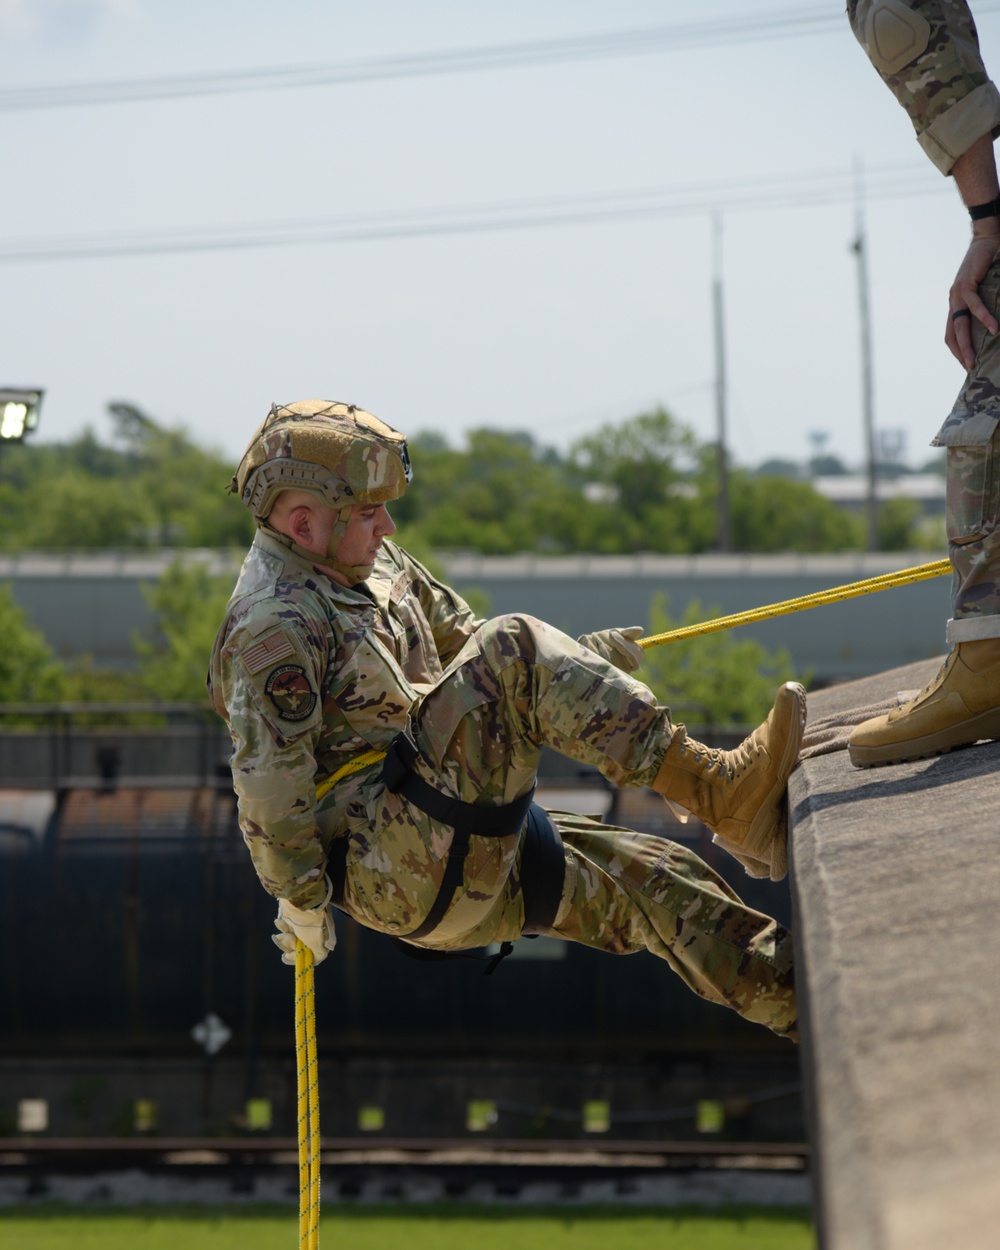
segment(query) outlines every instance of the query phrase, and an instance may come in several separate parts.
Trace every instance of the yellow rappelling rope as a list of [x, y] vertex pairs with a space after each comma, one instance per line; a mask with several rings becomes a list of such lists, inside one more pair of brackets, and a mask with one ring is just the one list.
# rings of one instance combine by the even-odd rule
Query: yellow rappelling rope
[[354, 757], [339, 768], [332, 774], [318, 783], [316, 787], [316, 796], [319, 801], [333, 788], [336, 783], [344, 777], [350, 775], [384, 759], [386, 751], [369, 750]]
[[871, 578], [709, 621], [638, 639], [638, 645], [645, 649], [671, 641], [676, 641], [823, 605], [917, 581], [944, 575], [953, 569], [949, 560], [941, 560]]
[[299, 1159], [299, 1250], [319, 1250], [320, 1169], [320, 1141], [317, 1052], [314, 995], [314, 963], [312, 951], [297, 939], [295, 971], [295, 1025], [297, 1072], [297, 1096]]

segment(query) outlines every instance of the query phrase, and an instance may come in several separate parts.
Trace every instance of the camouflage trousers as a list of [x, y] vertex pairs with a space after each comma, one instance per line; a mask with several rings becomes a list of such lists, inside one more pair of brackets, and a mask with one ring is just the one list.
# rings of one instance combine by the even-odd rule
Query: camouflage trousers
[[[932, 443], [947, 448], [946, 485], [947, 532], [950, 558], [954, 569], [952, 595], [954, 612], [948, 624], [947, 641], [952, 644], [980, 638], [1000, 637], [1000, 334], [991, 336], [975, 318], [970, 322], [976, 358], [952, 411]], [[994, 316], [1000, 314], [1000, 263], [995, 262], [980, 286], [980, 294]]]
[[[554, 628], [527, 616], [505, 616], [486, 623], [468, 642], [436, 685], [418, 701], [411, 715], [411, 733], [421, 755], [414, 771], [436, 789], [470, 803], [499, 806], [531, 791], [543, 745], [596, 767], [616, 785], [645, 786], [655, 778], [673, 731], [668, 712], [647, 688]], [[696, 993], [784, 1034], [794, 1034], [796, 1015], [790, 935], [772, 919], [747, 907], [713, 870], [689, 850], [667, 840], [566, 813], [551, 814], [564, 839], [566, 869], [562, 898], [550, 934], [617, 955], [647, 950], [665, 960]], [[351, 829], [344, 905], [361, 923], [402, 937], [418, 928], [436, 898], [453, 834], [399, 795], [388, 792], [374, 776], [363, 787], [365, 818]], [[525, 918], [520, 875], [521, 835], [498, 839], [473, 836], [463, 882], [440, 925], [418, 943], [434, 949], [461, 949], [519, 937]]]

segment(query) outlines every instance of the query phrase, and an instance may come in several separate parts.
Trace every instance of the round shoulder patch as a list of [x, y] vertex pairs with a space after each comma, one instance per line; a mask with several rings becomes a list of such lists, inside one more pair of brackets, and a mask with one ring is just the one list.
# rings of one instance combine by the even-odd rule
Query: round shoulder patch
[[300, 665], [288, 664], [273, 669], [266, 679], [265, 692], [283, 719], [291, 721], [300, 721], [308, 718], [316, 706], [317, 694], [312, 688], [304, 669]]

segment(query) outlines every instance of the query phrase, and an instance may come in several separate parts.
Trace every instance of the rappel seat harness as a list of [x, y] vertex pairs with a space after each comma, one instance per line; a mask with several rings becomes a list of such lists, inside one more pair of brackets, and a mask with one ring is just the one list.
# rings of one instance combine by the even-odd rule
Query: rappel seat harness
[[[532, 937], [551, 929], [559, 909], [565, 873], [565, 858], [561, 836], [545, 809], [533, 802], [534, 790], [503, 806], [480, 806], [448, 796], [435, 789], [412, 770], [419, 754], [413, 740], [403, 731], [390, 744], [383, 763], [382, 780], [389, 791], [403, 796], [415, 807], [454, 832], [439, 890], [423, 922], [410, 933], [392, 939], [398, 948], [414, 958], [430, 960], [469, 957], [463, 952], [440, 951], [412, 945], [437, 929], [464, 880], [464, 865], [473, 837], [506, 838], [524, 832], [520, 877], [524, 908], [523, 936]], [[333, 840], [328, 861], [333, 904], [343, 911], [348, 837]], [[489, 975], [514, 946], [505, 941], [485, 972]]]

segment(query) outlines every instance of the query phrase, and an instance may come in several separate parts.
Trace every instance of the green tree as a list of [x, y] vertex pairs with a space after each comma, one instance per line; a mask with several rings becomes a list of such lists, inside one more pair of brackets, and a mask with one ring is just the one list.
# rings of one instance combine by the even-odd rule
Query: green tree
[[36, 703], [57, 702], [65, 698], [66, 686], [65, 674], [43, 635], [28, 619], [25, 613], [16, 603], [8, 586], [0, 584], [0, 636], [4, 640], [0, 651], [0, 703]]
[[729, 476], [732, 545], [735, 550], [750, 552], [811, 551], [836, 551], [862, 548], [864, 544], [863, 526], [859, 519], [845, 512], [816, 491], [810, 483], [782, 477], [757, 477], [742, 469], [734, 469]]
[[767, 460], [758, 465], [753, 471], [757, 476], [772, 477], [783, 477], [795, 479], [800, 479], [803, 475], [803, 468], [799, 462], [784, 458], [776, 457]]
[[713, 504], [696, 476], [705, 456], [692, 431], [660, 408], [619, 423], [602, 426], [595, 434], [576, 442], [570, 450], [570, 463], [579, 480], [587, 482], [587, 494], [595, 485], [609, 488], [612, 495], [590, 502], [577, 519], [577, 536], [584, 541], [572, 549], [612, 553], [651, 551], [680, 555], [713, 547], [718, 526]]
[[567, 483], [565, 467], [554, 453], [537, 447], [530, 435], [482, 429], [469, 432], [466, 451], [453, 450], [439, 437], [418, 436], [410, 445], [415, 479], [403, 497], [391, 505], [392, 514], [407, 532], [432, 548], [455, 549], [467, 548], [493, 554], [572, 549], [577, 508], [585, 502], [579, 489]]
[[196, 446], [182, 429], [165, 429], [135, 406], [119, 401], [109, 404], [128, 467], [128, 476], [145, 501], [153, 517], [146, 540], [157, 546], [193, 546], [216, 547], [247, 544], [253, 536], [253, 520], [238, 498], [227, 493], [233, 469], [221, 456]]
[[[714, 446], [698, 442], [693, 432], [661, 408], [603, 427], [574, 444], [567, 456], [539, 444], [530, 433], [479, 429], [468, 433], [463, 449], [452, 448], [439, 433], [417, 433], [410, 441], [415, 474], [411, 488], [390, 509], [407, 540], [430, 550], [469, 549], [492, 554], [586, 552], [618, 554], [648, 551], [681, 554], [713, 550], [717, 542], [718, 517]], [[153, 547], [246, 547], [255, 532], [248, 511], [226, 490], [234, 467], [228, 458], [197, 446], [182, 428], [168, 429], [133, 404], [117, 401], [109, 406], [115, 428], [114, 446], [103, 446], [89, 428], [69, 444], [26, 444], [5, 457], [0, 488], [0, 550]], [[730, 475], [732, 534], [737, 551], [835, 551], [863, 546], [860, 523], [818, 495], [807, 481], [761, 476], [735, 466]], [[895, 535], [905, 519], [897, 516], [885, 519]], [[886, 546], [903, 540], [888, 535]]]
[[140, 676], [148, 698], [171, 701], [203, 701], [207, 698], [205, 681], [215, 636], [224, 616], [227, 602], [235, 581], [235, 575], [213, 575], [204, 563], [188, 561], [179, 556], [168, 566], [157, 582], [144, 586], [144, 595], [154, 614], [151, 637], [135, 639]]
[[[671, 705], [678, 719], [689, 718], [692, 723], [712, 725], [728, 724], [755, 725], [765, 717], [772, 704], [776, 686], [795, 677], [792, 659], [786, 648], [770, 651], [754, 640], [737, 638], [727, 630], [654, 646], [645, 650], [645, 663], [636, 676], [650, 686], [660, 700]], [[669, 616], [666, 595], [658, 595], [651, 604], [650, 636], [719, 617], [718, 608], [705, 613], [697, 600], [690, 603], [679, 622]]]
[[809, 462], [809, 470], [812, 476], [840, 476], [848, 474], [849, 470], [840, 458], [833, 454], [825, 453], [811, 458]]
[[135, 482], [92, 477], [71, 469], [64, 469], [41, 482], [27, 505], [19, 536], [21, 546], [38, 549], [107, 549], [151, 546], [154, 523], [154, 513]]
[[679, 481], [695, 463], [698, 443], [692, 431], [677, 421], [662, 407], [618, 423], [606, 423], [597, 432], [574, 443], [570, 452], [570, 463], [586, 480], [608, 484], [618, 489], [620, 502], [629, 509], [640, 510], [666, 502], [671, 485]]
[[183, 430], [164, 428], [133, 405], [116, 403], [109, 406], [114, 420], [118, 446], [101, 445], [90, 429], [68, 444], [23, 446], [4, 459], [0, 503], [5, 523], [0, 534], [0, 548], [7, 550], [38, 549], [125, 548], [164, 546], [204, 547], [245, 546], [253, 536], [253, 522], [244, 506], [226, 491], [233, 472], [229, 459], [196, 446]]
[[[66, 702], [76, 703], [121, 705], [119, 704], [146, 702], [150, 697], [138, 673], [112, 668], [100, 667], [94, 664], [92, 657], [86, 656], [66, 666]], [[102, 717], [95, 713], [78, 714], [76, 718], [77, 723], [122, 723], [121, 716], [115, 712]], [[130, 723], [159, 723], [158, 718], [143, 717], [129, 718]]]
[[921, 518], [921, 507], [914, 499], [897, 496], [884, 502], [878, 509], [877, 526], [879, 549], [886, 551], [899, 551], [912, 549], [918, 545], [918, 529]]

